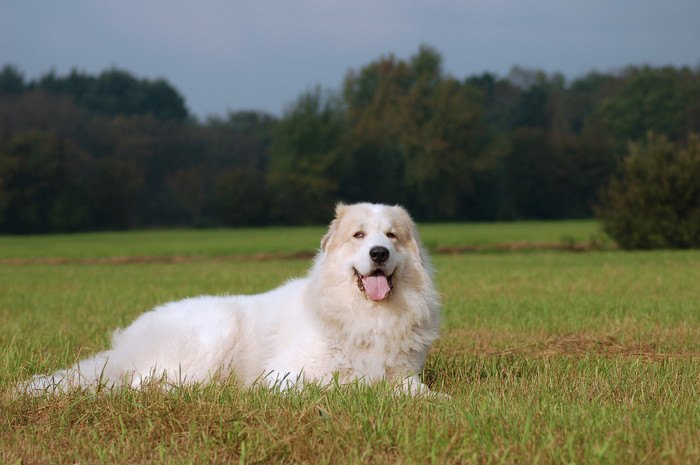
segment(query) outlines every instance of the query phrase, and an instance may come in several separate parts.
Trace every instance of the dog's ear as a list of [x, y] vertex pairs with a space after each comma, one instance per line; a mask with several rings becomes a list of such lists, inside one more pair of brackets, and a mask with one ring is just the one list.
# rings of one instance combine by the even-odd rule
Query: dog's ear
[[425, 265], [428, 262], [427, 255], [423, 246], [415, 223], [408, 212], [408, 211], [399, 205], [395, 205], [394, 208], [398, 210], [402, 222], [405, 228], [408, 232], [410, 236], [408, 243], [408, 248], [414, 255], [418, 257], [421, 263]]
[[321, 251], [326, 252], [329, 245], [334, 235], [337, 230], [337, 223], [339, 222], [335, 218], [330, 224], [328, 232], [324, 235], [321, 241]]
[[405, 215], [410, 232], [410, 239], [408, 248], [415, 257], [417, 257], [423, 270], [429, 279], [434, 279], [434, 270], [427, 250], [424, 246], [421, 240], [416, 223], [411, 218], [407, 211], [401, 207], [399, 207]]
[[335, 219], [340, 219], [344, 214], [348, 207], [349, 206], [342, 202], [338, 202], [335, 207]]
[[344, 203], [340, 202], [335, 206], [335, 217], [330, 224], [328, 232], [324, 235], [321, 241], [321, 249], [324, 253], [326, 251], [333, 237], [337, 231], [339, 222], [347, 207]]

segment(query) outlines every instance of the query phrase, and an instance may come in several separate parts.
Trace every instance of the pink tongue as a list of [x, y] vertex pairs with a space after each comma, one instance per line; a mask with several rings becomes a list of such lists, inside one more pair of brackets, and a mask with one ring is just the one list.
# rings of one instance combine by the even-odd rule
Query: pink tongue
[[382, 300], [388, 295], [391, 290], [388, 283], [387, 277], [379, 273], [378, 275], [368, 276], [362, 278], [363, 285], [367, 296], [376, 301]]

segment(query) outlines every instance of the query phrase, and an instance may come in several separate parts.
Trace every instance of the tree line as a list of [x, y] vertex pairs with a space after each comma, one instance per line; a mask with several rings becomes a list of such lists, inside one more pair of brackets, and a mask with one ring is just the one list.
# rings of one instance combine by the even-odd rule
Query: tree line
[[445, 73], [439, 52], [425, 45], [407, 60], [387, 55], [348, 73], [338, 90], [315, 88], [302, 93], [279, 117], [255, 111], [240, 111], [199, 120], [190, 113], [181, 94], [165, 80], [140, 79], [125, 70], [109, 69], [95, 76], [75, 70], [63, 76], [52, 72], [30, 81], [12, 64], [0, 69], [0, 233], [26, 233], [175, 226], [205, 226], [321, 223], [327, 221], [334, 204], [339, 200], [402, 203], [421, 221], [590, 218], [602, 187], [617, 171], [629, 144], [654, 133], [680, 144], [693, 132], [700, 132], [700, 69], [669, 67], [630, 67], [609, 73], [592, 72], [569, 82], [560, 74], [516, 67], [503, 78], [490, 73], [458, 78]]

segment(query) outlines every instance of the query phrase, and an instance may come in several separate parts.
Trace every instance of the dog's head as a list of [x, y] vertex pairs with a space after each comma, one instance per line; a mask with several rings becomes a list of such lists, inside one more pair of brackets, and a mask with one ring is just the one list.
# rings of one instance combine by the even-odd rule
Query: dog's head
[[389, 299], [395, 286], [410, 285], [405, 279], [416, 267], [427, 268], [427, 259], [422, 252], [415, 225], [406, 211], [401, 207], [376, 204], [361, 203], [352, 205], [339, 204], [336, 208], [336, 215], [321, 243], [322, 253], [333, 269], [342, 270], [342, 275], [356, 284], [357, 290], [373, 301], [378, 302]]

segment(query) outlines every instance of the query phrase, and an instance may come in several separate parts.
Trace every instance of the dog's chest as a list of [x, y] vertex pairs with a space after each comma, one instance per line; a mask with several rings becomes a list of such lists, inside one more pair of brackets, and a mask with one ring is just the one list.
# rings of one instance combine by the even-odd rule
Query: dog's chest
[[373, 337], [362, 337], [349, 341], [340, 341], [330, 345], [327, 358], [328, 363], [324, 370], [328, 373], [338, 373], [341, 378], [347, 381], [357, 378], [362, 378], [368, 381], [376, 381], [386, 377], [388, 372], [393, 372], [398, 365], [403, 365], [400, 361], [400, 349], [394, 344], [388, 344], [384, 339]]

